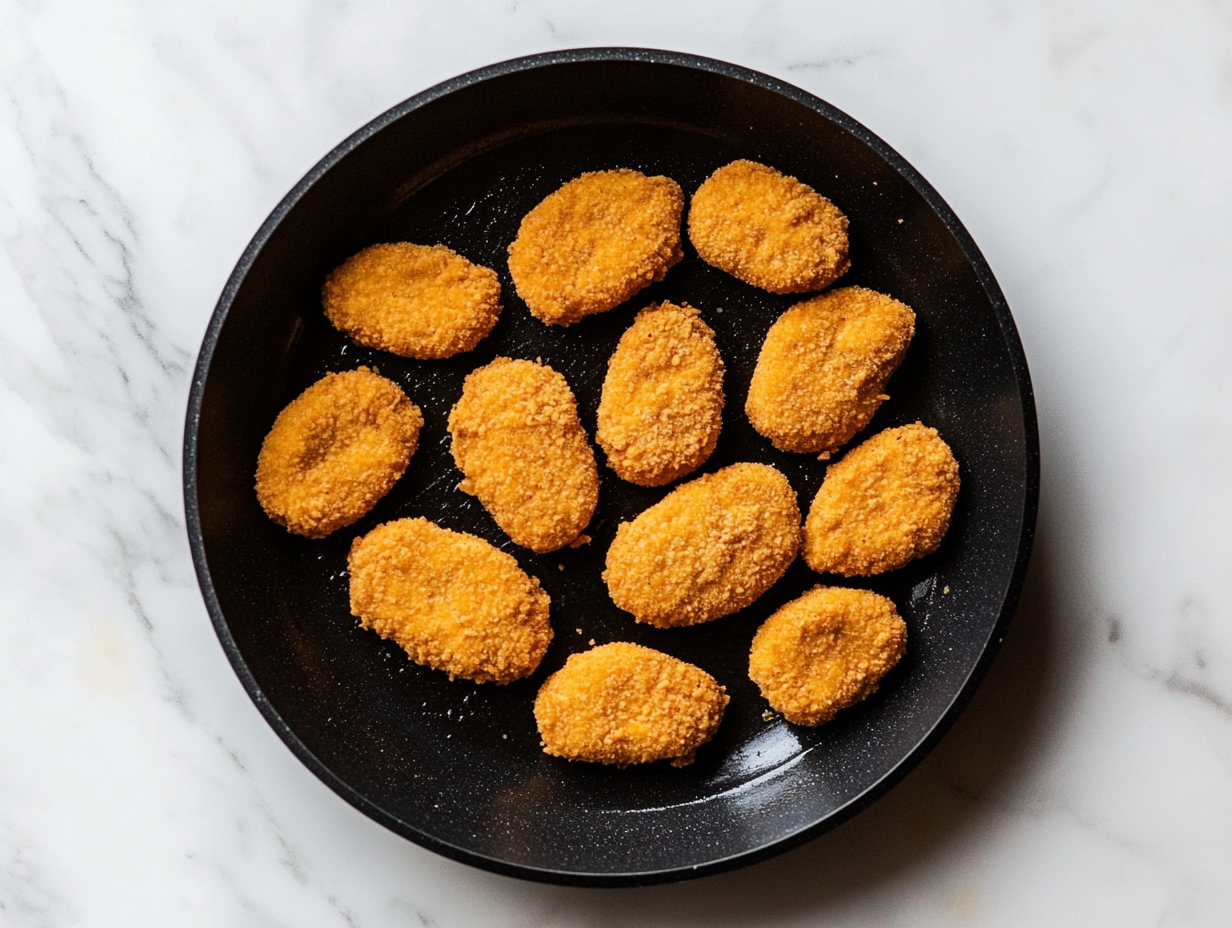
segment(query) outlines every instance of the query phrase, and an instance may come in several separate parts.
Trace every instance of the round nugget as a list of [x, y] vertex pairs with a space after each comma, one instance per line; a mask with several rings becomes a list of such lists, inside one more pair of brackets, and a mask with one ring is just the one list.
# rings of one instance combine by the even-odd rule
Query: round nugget
[[853, 449], [840, 461], [830, 467], [809, 511], [804, 530], [804, 559], [813, 570], [850, 576], [868, 576], [896, 569], [937, 550], [949, 526], [960, 484], [958, 465], [949, 446], [940, 438], [936, 430], [917, 423], [883, 431]]
[[362, 518], [392, 487], [403, 474], [416, 447], [423, 419], [420, 411], [393, 382], [363, 367], [354, 371], [327, 374], [281, 411], [261, 446], [256, 471], [256, 495], [270, 519], [294, 533], [319, 539]]
[[832, 453], [865, 427], [886, 398], [883, 388], [904, 357], [914, 333], [915, 314], [908, 306], [890, 297], [862, 287], [848, 287], [826, 293], [791, 307], [772, 325], [763, 344], [750, 385], [745, 410], [753, 427], [782, 451]]
[[847, 218], [835, 205], [805, 184], [770, 167], [746, 160], [738, 160], [716, 170], [699, 188], [692, 198], [688, 219], [689, 238], [703, 260], [749, 284], [780, 294], [821, 290], [849, 270]]
[[711, 739], [719, 727], [729, 698], [711, 675], [697, 667], [660, 652], [631, 643], [617, 642], [570, 656], [563, 668], [544, 681], [533, 708], [546, 753], [568, 759], [624, 766], [672, 758], [674, 767], [691, 764], [696, 750]]
[[631, 522], [621, 523], [607, 554], [604, 578], [614, 603], [642, 622], [659, 627], [693, 626], [738, 611], [756, 600], [782, 576], [797, 555], [800, 539], [800, 515], [794, 490], [779, 470], [764, 464], [738, 463], [682, 485]]
[[906, 648], [907, 628], [891, 600], [869, 591], [818, 586], [782, 607], [766, 620], [755, 635], [750, 652], [749, 675], [771, 707], [795, 724], [814, 726], [830, 721], [838, 711], [861, 701], [876, 691], [881, 679], [901, 658]]
[[501, 310], [499, 278], [493, 270], [473, 264], [444, 245], [426, 246], [402, 242], [374, 245], [354, 255], [330, 274], [322, 287], [322, 300], [328, 321], [359, 344], [416, 359], [446, 358], [472, 349], [494, 328]]
[[644, 308], [621, 339], [610, 360], [598, 410], [597, 441], [607, 454], [607, 464], [624, 480], [644, 486], [661, 486], [701, 467], [714, 449], [722, 426], [724, 366], [715, 343], [713, 330], [701, 320], [698, 309], [666, 303]]
[[516, 240], [509, 246], [508, 266], [518, 293], [535, 317], [548, 324], [569, 325], [591, 314], [611, 310], [651, 283], [661, 280], [670, 268], [681, 260], [680, 231], [683, 195], [678, 183], [664, 176], [649, 177], [632, 169], [584, 173], [547, 197], [523, 217]]
[[464, 381], [462, 395], [451, 411], [448, 423], [454, 460], [466, 477], [457, 488], [478, 497], [498, 525], [517, 543], [538, 553], [550, 552], [574, 541], [588, 524], [597, 505], [599, 485], [594, 455], [578, 416], [575, 398], [563, 376], [544, 364], [501, 357], [472, 372]]
[[549, 621], [550, 598], [536, 579], [522, 571], [513, 557], [475, 536], [444, 529], [423, 518], [407, 518], [384, 524], [353, 541], [348, 559], [351, 610], [364, 627], [400, 644], [414, 662], [480, 683], [485, 682], [507, 683], [529, 675], [537, 668], [553, 636]]

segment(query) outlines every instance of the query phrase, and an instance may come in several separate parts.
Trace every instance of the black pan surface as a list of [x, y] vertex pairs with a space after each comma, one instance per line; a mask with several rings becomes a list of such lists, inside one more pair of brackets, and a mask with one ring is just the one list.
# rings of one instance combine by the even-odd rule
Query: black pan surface
[[[201, 348], [188, 411], [184, 446], [187, 525], [202, 591], [223, 647], [259, 709], [298, 757], [344, 798], [387, 828], [447, 856], [513, 876], [580, 885], [634, 885], [681, 879], [743, 865], [805, 841], [868, 805], [917, 763], [962, 709], [988, 666], [1015, 605], [1029, 556], [1038, 489], [1038, 443], [1029, 375], [1008, 307], [976, 246], [939, 196], [898, 154], [849, 117], [789, 84], [717, 61], [653, 50], [591, 49], [516, 59], [456, 78], [401, 103], [338, 146], [295, 187], [256, 234], [224, 290]], [[920, 420], [939, 429], [960, 460], [963, 486], [953, 525], [939, 553], [862, 585], [892, 597], [910, 627], [908, 654], [873, 697], [817, 730], [794, 726], [771, 714], [747, 675], [747, 652], [756, 627], [777, 607], [822, 580], [799, 560], [769, 593], [740, 613], [699, 627], [665, 631], [638, 625], [611, 603], [599, 573], [616, 528], [667, 493], [625, 484], [601, 464], [601, 495], [588, 546], [540, 556], [512, 545], [475, 499], [459, 492], [445, 425], [466, 373], [499, 355], [542, 359], [567, 377], [591, 435], [607, 359], [638, 309], [660, 299], [692, 303], [714, 329], [727, 366], [727, 406], [721, 441], [702, 473], [739, 461], [769, 462], [789, 476], [806, 511], [826, 469], [815, 457], [778, 452], [749, 426], [742, 407], [758, 349], [777, 314], [802, 297], [773, 297], [706, 265], [691, 250], [666, 278], [618, 309], [562, 329], [531, 318], [509, 280], [504, 257], [522, 216], [545, 195], [584, 171], [622, 167], [671, 176], [690, 194], [713, 169], [742, 156], [769, 164], [814, 186], [850, 216], [853, 269], [839, 284], [863, 284], [904, 300], [917, 311], [917, 335], [876, 419], [849, 447], [882, 428]], [[556, 639], [537, 673], [508, 687], [478, 686], [409, 663], [398, 647], [358, 628], [348, 609], [346, 553], [353, 538], [390, 519], [419, 515], [483, 537], [512, 554], [549, 591]], [[365, 364], [398, 382], [425, 413], [420, 449], [395, 489], [363, 520], [321, 542], [292, 536], [265, 518], [252, 492], [256, 453], [278, 410], [323, 374]], [[542, 754], [531, 709], [538, 685], [574, 651], [616, 640], [634, 640], [699, 665], [725, 684], [732, 700], [721, 731], [686, 769], [663, 763], [624, 770], [565, 762]], [[414, 361], [352, 345], [323, 318], [318, 291], [327, 272], [368, 243], [401, 240], [443, 244], [501, 273], [505, 308], [496, 329], [474, 352], [444, 361]]]

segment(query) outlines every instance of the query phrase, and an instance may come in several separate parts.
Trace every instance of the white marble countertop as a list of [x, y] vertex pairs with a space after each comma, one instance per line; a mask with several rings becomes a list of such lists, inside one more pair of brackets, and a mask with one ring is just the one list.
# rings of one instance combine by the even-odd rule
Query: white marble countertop
[[[1200, 926], [1232, 924], [1232, 353], [1232, 7], [1226, 2], [1084, 3], [584, 2], [521, 0], [164, 3], [150, 0], [0, 0], [0, 802], [0, 922], [7, 926], [774, 925]], [[871, 810], [803, 848], [752, 868], [688, 884], [637, 890], [577, 890], [519, 882], [450, 862], [392, 835], [345, 804], [294, 759], [253, 707], [219, 648], [198, 592], [184, 532], [179, 449], [191, 368], [212, 307], [235, 260], [266, 214], [306, 170], [348, 133], [407, 96], [460, 72], [517, 55], [568, 47], [623, 44], [671, 48], [730, 60], [789, 80], [843, 108], [897, 148], [941, 191], [982, 247], [1013, 308], [1032, 370], [1041, 426], [1044, 468], [1038, 542], [1024, 601], [990, 676], [955, 729], [916, 771]]]

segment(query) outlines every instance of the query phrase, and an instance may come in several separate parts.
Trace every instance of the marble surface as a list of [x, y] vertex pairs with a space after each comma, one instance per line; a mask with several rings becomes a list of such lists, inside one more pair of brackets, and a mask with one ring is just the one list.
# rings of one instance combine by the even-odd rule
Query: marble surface
[[[1206, 926], [1232, 922], [1232, 487], [1232, 3], [1210, 2], [719, 2], [264, 0], [176, 3], [136, 0], [0, 0], [0, 814], [0, 924], [15, 926], [189, 926], [1026, 925]], [[678, 886], [604, 892], [540, 886], [482, 873], [415, 847], [365, 819], [303, 769], [258, 715], [221, 653], [199, 596], [185, 539], [180, 486], [182, 420], [195, 353], [219, 291], [242, 249], [270, 209], [315, 161], [355, 128], [416, 91], [484, 63], [543, 50], [615, 43], [672, 48], [730, 60], [795, 82], [852, 114], [896, 147], [943, 193], [983, 248], [1015, 311], [1036, 387], [1045, 465], [1037, 548], [1023, 604], [987, 682], [942, 746], [877, 806], [808, 846], [751, 869]]]

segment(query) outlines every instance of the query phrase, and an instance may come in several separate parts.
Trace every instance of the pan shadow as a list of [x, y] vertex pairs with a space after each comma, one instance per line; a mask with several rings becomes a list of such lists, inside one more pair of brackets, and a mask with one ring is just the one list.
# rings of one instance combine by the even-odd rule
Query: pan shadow
[[982, 825], [998, 813], [999, 797], [1012, 792], [1015, 779], [1023, 774], [1045, 730], [1050, 707], [1061, 695], [1056, 647], [1058, 618], [1052, 593], [1055, 574], [1044, 519], [1040, 520], [1032, 561], [1019, 605], [997, 658], [965, 712], [929, 756], [899, 784], [865, 812], [806, 845], [767, 862], [734, 872], [682, 884], [622, 890], [560, 890], [557, 913], [568, 923], [593, 924], [639, 922], [682, 924], [770, 923], [849, 904], [927, 865], [929, 860], [963, 841], [979, 840]]

